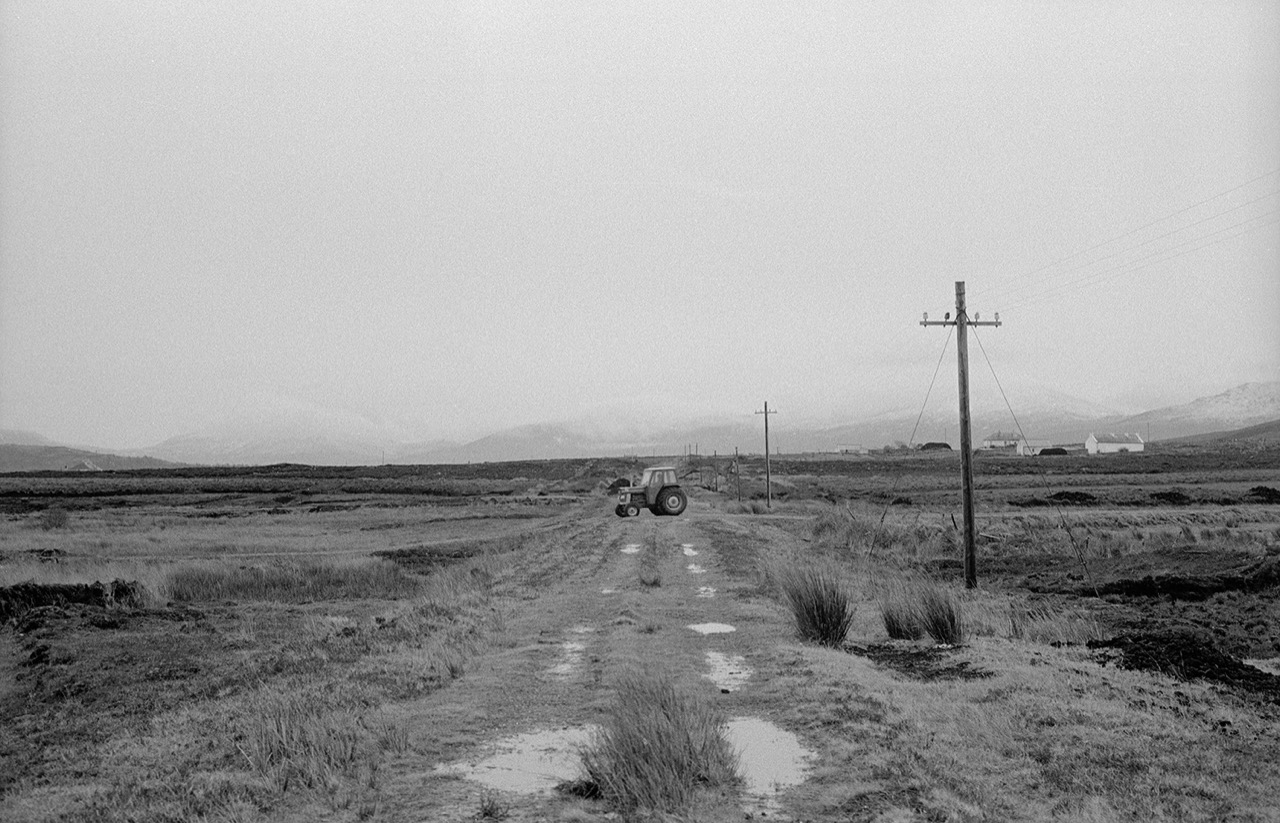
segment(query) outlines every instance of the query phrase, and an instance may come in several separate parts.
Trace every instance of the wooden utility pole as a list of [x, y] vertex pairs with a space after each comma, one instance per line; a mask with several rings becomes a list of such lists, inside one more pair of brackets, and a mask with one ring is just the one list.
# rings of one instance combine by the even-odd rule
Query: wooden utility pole
[[735, 446], [734, 470], [737, 492], [737, 502], [741, 503], [741, 484], [740, 467], [738, 447]]
[[767, 508], [771, 508], [771, 479], [770, 458], [769, 435], [769, 427], [768, 420], [770, 414], [777, 414], [776, 410], [770, 411], [767, 401], [765, 401], [763, 411], [756, 410], [755, 414], [764, 414], [765, 452], [766, 484]]
[[976, 561], [976, 534], [972, 488], [973, 484], [968, 369], [967, 326], [1001, 326], [998, 312], [994, 321], [979, 321], [976, 314], [972, 320], [968, 318], [966, 306], [964, 281], [955, 281], [956, 315], [953, 321], [949, 315], [942, 321], [929, 321], [927, 312], [921, 322], [921, 326], [955, 326], [957, 331], [960, 439], [965, 551], [965, 588], [975, 588], [977, 584]]

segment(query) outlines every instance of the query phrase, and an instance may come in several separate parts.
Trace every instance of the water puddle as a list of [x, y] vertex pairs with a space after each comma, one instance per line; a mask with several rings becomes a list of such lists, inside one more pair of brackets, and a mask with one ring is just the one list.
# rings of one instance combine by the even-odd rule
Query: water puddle
[[782, 790], [801, 783], [805, 780], [808, 762], [815, 754], [804, 747], [796, 736], [767, 721], [750, 717], [741, 717], [728, 721], [727, 736], [731, 744], [740, 754], [740, 773], [745, 783], [745, 808], [750, 812], [759, 812], [776, 817], [779, 809], [776, 796]]
[[703, 586], [698, 589], [697, 597], [702, 598], [714, 598], [717, 590], [713, 587], [707, 586]]
[[594, 727], [580, 727], [527, 733], [503, 739], [496, 744], [496, 752], [483, 760], [439, 765], [435, 771], [459, 775], [494, 789], [525, 794], [549, 791], [557, 784], [581, 777], [579, 750], [589, 743]]
[[610, 588], [601, 589], [601, 594], [607, 595], [616, 593], [618, 589]]
[[703, 677], [710, 680], [724, 693], [728, 693], [739, 690], [751, 676], [752, 671], [742, 656], [728, 655], [713, 651], [706, 651], [705, 656], [711, 672]]
[[575, 641], [566, 641], [560, 645], [560, 655], [559, 662], [549, 668], [548, 672], [554, 676], [561, 678], [569, 678], [580, 667], [586, 644]]
[[681, 546], [683, 553], [686, 557], [693, 557], [699, 554], [692, 546], [692, 544], [688, 544], [686, 543]]
[[726, 633], [736, 632], [736, 628], [728, 624], [716, 623], [703, 623], [701, 624], [692, 624], [686, 627], [703, 635]]
[[695, 563], [691, 563], [685, 567], [689, 572], [693, 574], [702, 574], [706, 572], [706, 569]]
[[621, 553], [626, 554], [637, 554], [640, 550], [640, 545], [635, 543], [629, 543], [622, 548]]

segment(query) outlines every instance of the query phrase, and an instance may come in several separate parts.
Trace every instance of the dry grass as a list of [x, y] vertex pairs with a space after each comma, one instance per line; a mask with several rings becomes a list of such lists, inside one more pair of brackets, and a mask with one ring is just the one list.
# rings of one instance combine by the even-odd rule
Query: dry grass
[[725, 736], [725, 720], [703, 693], [679, 686], [667, 675], [633, 671], [623, 676], [617, 687], [617, 694], [591, 744], [581, 755], [588, 781], [609, 805], [627, 814], [639, 811], [678, 813], [689, 808], [698, 789], [728, 786], [736, 781], [737, 759]]
[[412, 596], [422, 589], [422, 580], [389, 561], [363, 558], [354, 560], [281, 562], [268, 565], [188, 564], [172, 570], [168, 575], [166, 590], [171, 599], [181, 602], [207, 602], [221, 600], [255, 600], [279, 602], [298, 602], [343, 599], [386, 599]]
[[1105, 635], [1104, 629], [1097, 619], [1079, 610], [1072, 610], [1047, 604], [1032, 606], [1024, 602], [1014, 602], [1009, 605], [1009, 636], [1014, 639], [1053, 645], [1083, 645], [1092, 640], [1102, 639]]

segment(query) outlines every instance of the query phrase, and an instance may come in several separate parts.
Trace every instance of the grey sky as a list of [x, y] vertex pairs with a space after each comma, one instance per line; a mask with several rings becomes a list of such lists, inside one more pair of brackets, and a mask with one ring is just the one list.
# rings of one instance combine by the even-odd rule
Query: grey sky
[[0, 424], [103, 447], [145, 445], [263, 405], [358, 415], [416, 437], [474, 434], [495, 426], [581, 416], [631, 403], [667, 415], [753, 410], [765, 398], [799, 416], [858, 414], [920, 401], [946, 334], [916, 321], [951, 309], [954, 280], [967, 280], [971, 309], [1006, 321], [981, 337], [1008, 388], [1044, 384], [1096, 401], [1141, 407], [1280, 376], [1280, 7], [1273, 2], [851, 3], [492, 3], [205, 3], [0, 0]]

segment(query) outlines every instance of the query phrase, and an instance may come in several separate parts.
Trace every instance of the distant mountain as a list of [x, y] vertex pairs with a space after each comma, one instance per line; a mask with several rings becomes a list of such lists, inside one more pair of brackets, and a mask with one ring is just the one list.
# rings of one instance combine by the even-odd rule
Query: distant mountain
[[[602, 413], [572, 421], [526, 425], [495, 432], [463, 444], [444, 440], [419, 441], [403, 430], [355, 414], [273, 397], [216, 426], [170, 439], [117, 460], [156, 458], [151, 464], [258, 465], [285, 462], [338, 465], [459, 463], [610, 456], [671, 456], [695, 449], [702, 455], [763, 452], [763, 418], [753, 414], [725, 415], [679, 420], [657, 410], [650, 414]], [[1246, 384], [1211, 397], [1128, 416], [1044, 386], [1023, 387], [1010, 395], [1018, 416], [1016, 422], [1000, 396], [976, 402], [971, 421], [974, 446], [992, 432], [1005, 431], [1062, 444], [1081, 444], [1091, 432], [1135, 432], [1158, 440], [1239, 429], [1280, 419], [1280, 382]], [[789, 454], [878, 448], [896, 443], [943, 441], [959, 447], [958, 421], [952, 397], [921, 417], [918, 409], [901, 408], [844, 422], [816, 421], [781, 415], [771, 420], [771, 448]], [[24, 468], [65, 468], [83, 459], [100, 468], [125, 467], [100, 453], [65, 449], [43, 454], [9, 452], [10, 468], [0, 461], [0, 471]], [[60, 449], [32, 432], [5, 432], [0, 435], [23, 439], [22, 448]]]
[[1187, 436], [1168, 441], [1171, 444], [1210, 445], [1233, 446], [1248, 448], [1280, 445], [1280, 418], [1268, 422], [1230, 431], [1221, 431]]
[[1199, 398], [1185, 404], [1161, 408], [1107, 422], [1099, 428], [1108, 431], [1139, 433], [1146, 439], [1149, 430], [1151, 440], [1165, 440], [1206, 433], [1231, 431], [1280, 419], [1280, 381], [1244, 384], [1213, 396]]
[[144, 456], [124, 456], [52, 445], [1, 444], [0, 449], [0, 472], [43, 471], [87, 471], [171, 468], [179, 464]]
[[0, 429], [0, 444], [39, 446], [50, 446], [58, 444], [41, 435], [30, 431], [10, 429]]

